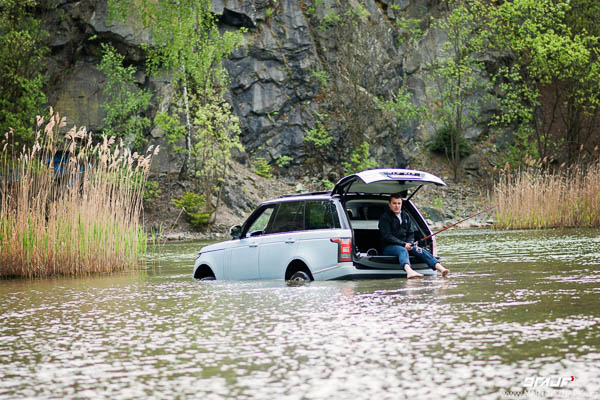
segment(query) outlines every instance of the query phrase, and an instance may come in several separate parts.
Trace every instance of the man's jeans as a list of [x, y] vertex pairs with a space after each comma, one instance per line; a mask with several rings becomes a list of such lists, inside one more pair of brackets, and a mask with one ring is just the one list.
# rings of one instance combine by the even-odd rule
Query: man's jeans
[[404, 247], [399, 245], [387, 245], [383, 250], [383, 255], [392, 256], [398, 257], [399, 263], [404, 269], [404, 265], [408, 264], [410, 265], [409, 257], [409, 253], [417, 259], [427, 264], [430, 269], [435, 269], [435, 265], [439, 262], [433, 255], [426, 250], [421, 248], [422, 252], [421, 253], [417, 252], [415, 245], [410, 252]]

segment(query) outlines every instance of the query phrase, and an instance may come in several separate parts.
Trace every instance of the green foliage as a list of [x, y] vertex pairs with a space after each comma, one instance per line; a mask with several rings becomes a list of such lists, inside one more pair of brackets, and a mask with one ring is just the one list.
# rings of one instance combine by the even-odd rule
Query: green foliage
[[[328, 146], [333, 142], [333, 138], [327, 131], [324, 125], [324, 122], [317, 120], [316, 123], [317, 127], [306, 131], [306, 134], [304, 140], [307, 142], [312, 144], [315, 148], [320, 149]], [[326, 117], [326, 115], [323, 116]]]
[[[600, 8], [596, 2], [588, 0], [538, 0], [517, 0], [492, 7], [480, 14], [489, 48], [501, 54], [507, 54], [513, 61], [499, 70], [495, 77], [495, 82], [506, 96], [499, 98], [503, 113], [493, 122], [499, 125], [512, 127], [516, 125], [521, 135], [527, 131], [531, 137], [527, 142], [536, 144], [536, 153], [545, 160], [557, 157], [561, 154], [572, 162], [577, 155], [580, 144], [585, 143], [593, 134], [600, 109], [600, 65], [597, 52], [599, 31], [597, 21], [600, 16]], [[564, 141], [565, 146], [556, 146], [557, 140]], [[563, 125], [562, 129], [557, 126], [558, 120]]]
[[472, 148], [466, 139], [462, 136], [458, 136], [454, 127], [443, 127], [437, 131], [434, 137], [427, 145], [428, 150], [439, 154], [448, 155], [454, 147], [456, 142], [458, 142], [459, 155], [462, 159], [472, 153]]
[[231, 152], [235, 149], [241, 152], [243, 148], [239, 140], [240, 130], [238, 117], [233, 114], [231, 107], [222, 97], [215, 93], [205, 102], [194, 96], [191, 99], [191, 108], [193, 112], [193, 130], [190, 139], [192, 144], [191, 151], [191, 171], [196, 180], [198, 187], [204, 195], [209, 205], [214, 204], [212, 199], [216, 197], [216, 204], [218, 204], [222, 183], [228, 172], [231, 161]]
[[144, 143], [144, 130], [150, 126], [150, 120], [141, 114], [150, 106], [151, 93], [145, 90], [139, 89], [136, 85], [134, 77], [136, 70], [133, 66], [124, 67], [124, 56], [118, 53], [114, 47], [108, 44], [102, 44], [102, 58], [99, 68], [106, 76], [106, 84], [103, 92], [108, 96], [109, 100], [102, 105], [105, 113], [104, 121], [105, 127], [105, 134], [124, 139], [126, 143], [139, 147]]
[[[217, 94], [213, 94], [208, 103], [204, 103], [194, 96], [190, 96], [190, 109], [193, 115], [191, 136], [187, 136], [186, 127], [182, 125], [178, 113], [170, 114], [165, 112], [157, 113], [154, 123], [165, 132], [170, 146], [177, 153], [184, 154], [189, 151], [180, 144], [189, 137], [190, 147], [190, 173], [194, 177], [198, 191], [203, 193], [209, 206], [214, 203], [218, 204], [222, 183], [228, 172], [231, 159], [231, 152], [235, 149], [244, 151], [239, 139], [240, 130], [238, 118], [232, 113], [231, 106]], [[216, 202], [212, 201], [216, 198]]]
[[216, 22], [216, 17], [211, 13], [211, 0], [182, 0], [175, 2], [167, 0], [147, 1], [125, 0], [109, 0], [109, 13], [114, 18], [137, 21], [152, 33], [153, 47], [147, 47], [148, 55], [148, 63], [151, 72], [158, 72], [162, 69], [168, 70], [179, 82], [188, 81], [198, 84], [222, 84], [226, 82], [226, 73], [219, 63], [224, 59], [241, 43], [243, 31], [230, 31], [220, 34]]
[[405, 87], [401, 87], [391, 100], [377, 99], [379, 109], [392, 113], [397, 120], [397, 125], [400, 127], [408, 127], [413, 122], [420, 122], [426, 115], [426, 107], [417, 107], [412, 101], [412, 95]]
[[170, 146], [177, 153], [182, 153], [186, 151], [180, 144], [186, 133], [186, 127], [181, 122], [181, 118], [176, 115], [169, 114], [168, 112], [161, 112], [157, 112], [154, 120], [154, 124], [165, 132]]
[[326, 114], [316, 114], [319, 118], [316, 122], [316, 127], [305, 132], [304, 142], [307, 149], [307, 153], [312, 155], [307, 161], [307, 165], [309, 165], [313, 171], [317, 171], [322, 168], [324, 164], [334, 139], [327, 131], [326, 126], [328, 115]]
[[13, 129], [13, 144], [19, 146], [25, 143], [32, 143], [33, 139], [36, 116], [46, 114], [44, 107], [46, 99], [43, 89], [46, 79], [43, 72], [49, 50], [45, 43], [48, 33], [42, 28], [40, 19], [33, 13], [38, 4], [36, 0], [2, 0], [0, 4], [0, 111], [0, 134], [7, 132], [9, 128]]
[[204, 195], [190, 192], [186, 192], [181, 199], [173, 199], [173, 203], [179, 208], [183, 209], [193, 227], [200, 229], [206, 227], [214, 210], [212, 210], [207, 205]]
[[327, 71], [324, 70], [319, 68], [312, 71], [312, 76], [316, 78], [322, 87], [326, 87], [328, 83], [329, 79], [327, 72]]
[[258, 175], [267, 178], [272, 178], [273, 176], [271, 167], [266, 159], [262, 157], [258, 157], [254, 160], [253, 164], [254, 168], [254, 172]]
[[369, 146], [368, 142], [363, 142], [358, 148], [352, 151], [349, 162], [342, 162], [342, 166], [344, 169], [345, 175], [348, 175], [364, 170], [372, 169], [377, 167], [377, 163], [373, 159], [369, 157], [370, 146]]
[[[210, 0], [182, 0], [175, 2], [168, 0], [145, 1], [129, 0], [109, 0], [108, 4], [110, 16], [137, 21], [151, 33], [153, 45], [145, 47], [148, 54], [147, 63], [148, 69], [153, 75], [165, 70], [173, 76], [177, 91], [175, 98], [177, 103], [169, 109], [157, 114], [155, 121], [166, 133], [170, 144], [176, 152], [180, 152], [185, 156], [180, 178], [191, 176], [195, 178], [198, 191], [203, 194], [208, 208], [218, 207], [223, 180], [228, 172], [233, 148], [244, 151], [239, 141], [239, 122], [224, 97], [227, 86], [227, 74], [222, 64], [235, 48], [242, 46], [244, 29], [220, 33], [217, 23], [217, 17], [212, 13]], [[183, 120], [186, 126], [180, 125]]]
[[312, 3], [312, 5], [307, 8], [306, 11], [309, 15], [310, 15], [314, 14], [319, 7], [323, 4], [323, 0], [313, 0]]
[[331, 26], [339, 24], [342, 20], [342, 17], [336, 12], [332, 10], [329, 10], [324, 16], [321, 20], [320, 22], [319, 29], [323, 31], [328, 29]]
[[159, 187], [159, 183], [153, 180], [147, 179], [145, 182], [145, 187], [143, 199], [145, 204], [150, 204], [159, 197], [162, 191]]
[[398, 39], [399, 45], [409, 42], [415, 42], [419, 40], [423, 35], [423, 30], [418, 26], [423, 22], [419, 19], [413, 18], [400, 19], [397, 23], [396, 23], [401, 32]]
[[335, 184], [329, 180], [328, 179], [324, 179], [322, 180], [321, 181], [321, 186], [326, 190], [331, 190], [334, 188]]
[[524, 127], [516, 131], [514, 135], [513, 142], [509, 147], [507, 152], [502, 159], [503, 163], [507, 163], [512, 167], [517, 167], [524, 166], [526, 161], [531, 157], [537, 159], [539, 155], [536, 144], [532, 139], [531, 131]]
[[282, 155], [278, 157], [276, 161], [276, 165], [280, 168], [284, 168], [290, 165], [290, 164], [293, 160], [293, 158], [289, 156], [285, 155]]

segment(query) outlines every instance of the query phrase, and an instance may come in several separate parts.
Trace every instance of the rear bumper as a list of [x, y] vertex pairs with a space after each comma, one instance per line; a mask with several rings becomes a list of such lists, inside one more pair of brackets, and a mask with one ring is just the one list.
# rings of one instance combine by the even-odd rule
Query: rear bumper
[[[406, 271], [398, 264], [391, 264], [365, 265], [366, 263], [359, 261], [347, 262], [339, 263], [333, 266], [319, 270], [311, 271], [315, 280], [349, 280], [372, 279], [406, 278]], [[436, 275], [436, 271], [431, 269], [425, 264], [414, 264], [412, 266], [415, 271], [427, 276], [432, 276]]]

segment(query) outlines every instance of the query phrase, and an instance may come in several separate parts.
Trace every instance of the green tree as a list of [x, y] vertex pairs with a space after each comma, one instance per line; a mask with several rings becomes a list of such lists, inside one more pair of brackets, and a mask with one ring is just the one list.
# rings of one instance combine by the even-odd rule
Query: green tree
[[395, 117], [398, 126], [402, 127], [406, 127], [414, 122], [419, 123], [426, 115], [426, 107], [420, 107], [414, 104], [412, 95], [404, 85], [398, 89], [397, 94], [393, 94], [391, 100], [378, 99], [379, 108], [390, 113]]
[[227, 84], [227, 75], [222, 63], [234, 49], [242, 44], [243, 30], [231, 31], [221, 34], [218, 29], [215, 16], [211, 13], [211, 0], [161, 0], [141, 2], [134, 0], [109, 0], [109, 10], [111, 15], [138, 21], [151, 33], [152, 45], [146, 46], [148, 71], [154, 74], [166, 71], [175, 81], [177, 104], [169, 110], [158, 112], [154, 122], [165, 131], [173, 148], [184, 155], [184, 161], [179, 175], [181, 180], [187, 176], [192, 176], [204, 198], [206, 206], [213, 210], [218, 207], [223, 179], [227, 173], [233, 147], [242, 150], [239, 140], [239, 122], [224, 97]]
[[128, 145], [141, 146], [144, 142], [143, 130], [150, 126], [150, 120], [142, 114], [150, 105], [151, 93], [137, 87], [134, 77], [136, 70], [134, 66], [124, 66], [124, 56], [118, 53], [112, 45], [102, 44], [102, 59], [99, 68], [107, 77], [104, 92], [110, 99], [102, 105], [105, 113], [104, 122], [106, 135], [124, 139]]
[[194, 145], [192, 141], [193, 131], [192, 121], [194, 112], [191, 108], [190, 97], [195, 96], [197, 106], [202, 107], [216, 96], [223, 96], [227, 81], [226, 71], [221, 62], [230, 55], [232, 51], [242, 43], [242, 30], [220, 33], [216, 24], [216, 17], [211, 13], [211, 0], [180, 0], [176, 2], [168, 0], [145, 1], [141, 2], [134, 0], [109, 0], [109, 11], [111, 15], [140, 22], [151, 33], [152, 45], [146, 47], [148, 54], [147, 62], [150, 73], [157, 73], [166, 70], [173, 78], [180, 92], [179, 97], [183, 103], [182, 111], [186, 129], [183, 133], [180, 129], [171, 134], [183, 134], [185, 157], [179, 178], [185, 177], [193, 152]]
[[200, 191], [204, 193], [207, 205], [216, 209], [219, 204], [223, 180], [228, 173], [232, 150], [244, 151], [239, 139], [240, 130], [238, 118], [232, 112], [230, 104], [225, 101], [219, 93], [214, 93], [212, 97], [205, 98], [200, 102], [193, 96], [191, 102], [195, 111], [193, 122], [194, 127], [191, 141], [193, 145], [192, 152], [192, 170]]
[[462, 158], [461, 145], [464, 141], [465, 129], [470, 125], [479, 121], [480, 117], [479, 111], [483, 102], [488, 100], [487, 92], [491, 85], [485, 74], [485, 69], [480, 57], [484, 47], [484, 39], [480, 34], [480, 25], [476, 18], [479, 2], [463, 1], [451, 2], [452, 8], [448, 14], [437, 21], [434, 26], [444, 32], [448, 37], [439, 55], [430, 66], [435, 85], [432, 95], [436, 100], [438, 106], [433, 110], [431, 115], [436, 123], [442, 124], [442, 128], [437, 132], [444, 132], [449, 135], [445, 153], [452, 166], [455, 182], [459, 177], [459, 169]]
[[567, 77], [566, 82], [560, 86], [566, 90], [565, 100], [561, 109], [561, 118], [565, 127], [565, 140], [567, 144], [567, 162], [572, 163], [579, 154], [579, 148], [586, 145], [591, 148], [600, 143], [600, 133], [598, 128], [600, 116], [600, 63], [599, 50], [600, 26], [598, 22], [600, 18], [600, 2], [592, 0], [570, 0], [570, 7], [566, 15], [566, 24], [571, 28], [571, 39], [582, 38], [589, 52], [589, 59], [583, 64], [577, 64], [573, 70], [574, 74]]
[[0, 133], [6, 132], [12, 127], [16, 144], [31, 143], [33, 139], [36, 116], [45, 114], [44, 107], [46, 100], [43, 90], [46, 79], [44, 72], [45, 59], [49, 50], [45, 42], [48, 33], [41, 27], [41, 21], [33, 12], [38, 5], [38, 0], [0, 0], [0, 111]]
[[494, 80], [501, 93], [500, 102], [502, 113], [493, 121], [498, 125], [514, 127], [519, 146], [524, 149], [531, 148], [530, 143], [535, 145], [535, 155], [522, 151], [522, 155], [537, 156], [549, 161], [559, 158], [561, 153], [571, 162], [578, 148], [592, 133], [598, 113], [600, 80], [597, 52], [598, 38], [587, 30], [593, 27], [590, 17], [599, 18], [598, 7], [581, 0], [572, 2], [577, 5], [577, 12], [572, 11], [569, 0], [516, 0], [495, 6], [489, 6], [481, 16], [489, 48], [504, 56], [505, 62], [494, 75]]

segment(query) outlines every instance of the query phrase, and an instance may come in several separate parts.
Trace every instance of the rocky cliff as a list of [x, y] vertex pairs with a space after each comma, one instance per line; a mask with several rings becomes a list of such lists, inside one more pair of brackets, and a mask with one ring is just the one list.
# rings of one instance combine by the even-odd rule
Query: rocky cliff
[[[340, 1], [336, 0], [213, 0], [212, 5], [222, 30], [246, 27], [245, 45], [235, 51], [225, 65], [230, 75], [228, 98], [241, 121], [242, 131], [241, 138], [247, 152], [237, 157], [240, 162], [248, 162], [247, 158], [260, 156], [272, 162], [282, 155], [292, 156], [293, 161], [286, 173], [300, 172], [298, 168], [309, 156], [304, 139], [306, 132], [327, 116], [329, 132], [336, 138], [329, 160], [333, 164], [339, 161], [334, 154], [345, 155], [343, 146], [359, 134], [371, 144], [371, 153], [382, 166], [405, 167], [420, 144], [438, 128], [433, 123], [398, 125], [393, 117], [376, 107], [375, 98], [389, 99], [403, 84], [412, 95], [415, 105], [429, 107], [433, 100], [427, 97], [429, 81], [426, 67], [445, 39], [442, 34], [429, 28], [430, 17], [440, 14], [439, 0], [365, 0], [360, 2], [369, 14], [368, 21], [351, 32], [333, 29], [332, 16], [344, 17], [347, 10], [360, 5], [357, 0]], [[59, 112], [78, 125], [84, 125], [94, 131], [102, 130], [104, 74], [97, 69], [100, 59], [100, 43], [109, 42], [126, 56], [126, 62], [138, 68], [137, 84], [154, 92], [153, 107], [147, 114], [151, 119], [157, 110], [166, 109], [171, 101], [173, 89], [169, 77], [158, 78], [145, 75], [144, 54], [139, 44], [150, 42], [149, 35], [134, 25], [108, 21], [106, 0], [58, 0], [58, 7], [44, 17], [51, 34], [52, 59], [48, 66], [51, 78], [49, 101]], [[154, 172], [169, 173], [179, 171], [180, 161], [168, 151], [162, 151], [154, 166]], [[400, 22], [411, 18], [419, 20], [419, 28], [425, 33], [415, 40], [402, 41], [406, 29]], [[152, 126], [147, 133], [152, 143], [164, 144], [163, 133]], [[475, 139], [485, 132], [485, 124], [469, 126], [467, 137]], [[328, 170], [311, 171], [326, 176]]]

